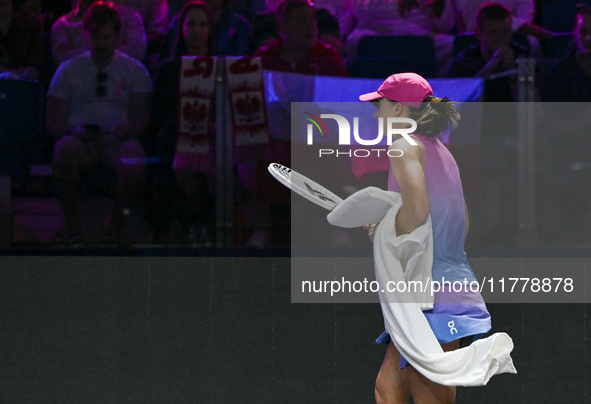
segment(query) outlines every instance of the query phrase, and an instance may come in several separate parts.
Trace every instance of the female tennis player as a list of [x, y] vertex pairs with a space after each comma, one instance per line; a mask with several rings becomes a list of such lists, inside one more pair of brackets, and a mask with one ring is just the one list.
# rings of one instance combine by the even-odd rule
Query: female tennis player
[[[389, 148], [402, 150], [404, 155], [400, 157], [390, 157], [391, 168], [388, 181], [388, 190], [401, 193], [402, 203], [395, 224], [397, 235], [408, 234], [425, 222], [431, 213], [433, 237], [433, 262], [432, 275], [434, 281], [477, 281], [466, 259], [464, 244], [469, 225], [458, 167], [452, 155], [436, 136], [449, 127], [456, 127], [460, 117], [455, 103], [446, 98], [441, 99], [433, 96], [432, 88], [424, 78], [414, 73], [392, 74], [376, 91], [359, 97], [361, 101], [371, 101], [377, 108], [375, 118], [382, 117], [386, 126], [388, 117], [401, 117], [414, 119], [417, 123], [416, 133], [411, 135], [418, 144], [412, 145], [400, 135]], [[458, 349], [462, 338], [479, 338], [491, 329], [490, 316], [480, 294], [467, 290], [456, 293], [449, 289], [435, 293], [434, 308], [423, 312], [444, 352]], [[377, 403], [406, 403], [411, 394], [416, 404], [431, 403], [455, 403], [456, 388], [437, 384], [420, 374], [400, 355], [388, 334], [384, 332], [376, 341], [380, 344], [388, 344], [386, 355], [376, 380], [375, 395]], [[372, 241], [375, 226], [365, 226]]]

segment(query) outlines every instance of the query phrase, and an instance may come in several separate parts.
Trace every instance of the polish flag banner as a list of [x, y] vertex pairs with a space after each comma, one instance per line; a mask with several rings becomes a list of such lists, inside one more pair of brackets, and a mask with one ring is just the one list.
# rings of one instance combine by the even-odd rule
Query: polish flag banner
[[211, 155], [214, 136], [213, 117], [213, 111], [215, 103], [216, 77], [217, 58], [211, 57], [182, 57], [179, 87], [178, 133], [174, 163], [174, 168], [198, 171], [204, 171], [211, 168]]
[[226, 57], [226, 69], [228, 88], [228, 95], [230, 106], [235, 146], [235, 162], [239, 163], [244, 162], [255, 161], [266, 158], [268, 153], [269, 137], [267, 114], [265, 100], [261, 59], [257, 57]]

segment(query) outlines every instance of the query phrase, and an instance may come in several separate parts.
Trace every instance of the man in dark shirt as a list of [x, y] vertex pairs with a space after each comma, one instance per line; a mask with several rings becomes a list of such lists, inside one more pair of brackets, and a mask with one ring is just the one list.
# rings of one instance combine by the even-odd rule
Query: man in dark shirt
[[517, 100], [517, 75], [508, 73], [516, 68], [516, 60], [519, 55], [529, 56], [527, 50], [512, 42], [512, 18], [508, 8], [498, 3], [487, 3], [478, 10], [475, 33], [480, 42], [467, 49], [452, 62], [448, 77], [480, 77], [486, 79], [483, 98], [482, 113], [479, 148], [479, 174], [483, 195], [495, 195], [498, 203], [489, 198], [485, 201], [487, 214], [492, 218], [480, 241], [492, 245], [515, 245], [517, 233], [517, 155], [515, 146], [518, 124], [514, 106], [511, 102]]
[[573, 36], [576, 44], [576, 48], [552, 65], [545, 77], [541, 88], [542, 98], [543, 102], [591, 102], [591, 6], [578, 5]]
[[515, 101], [516, 85], [515, 75], [494, 78], [494, 75], [516, 69], [516, 60], [518, 56], [529, 56], [529, 52], [518, 44], [512, 42], [512, 18], [508, 9], [499, 3], [488, 3], [481, 7], [478, 12], [475, 33], [479, 40], [479, 43], [467, 49], [457, 57], [453, 61], [448, 74], [449, 77], [473, 77], [490, 78], [485, 85], [484, 101]]
[[318, 34], [316, 16], [314, 8], [305, 1], [301, 0], [285, 0], [277, 6], [277, 24], [281, 38], [258, 50], [254, 55], [263, 57], [263, 65], [265, 69], [306, 74], [338, 76], [348, 76], [346, 68], [341, 56], [332, 46], [317, 39]]
[[[252, 223], [253, 234], [245, 244], [249, 247], [259, 247], [268, 246], [270, 236], [269, 228], [285, 229], [284, 218], [290, 216], [291, 193], [269, 176], [266, 168], [270, 162], [280, 161], [289, 166], [291, 162], [291, 142], [289, 137], [290, 101], [305, 101], [310, 92], [309, 84], [314, 85], [313, 80], [288, 79], [283, 84], [286, 88], [278, 100], [267, 104], [269, 122], [271, 159], [267, 161], [260, 161], [249, 169], [254, 171], [252, 182], [257, 184], [255, 189], [264, 190], [258, 197], [257, 205], [245, 208], [245, 223]], [[279, 38], [260, 48], [254, 56], [261, 56], [264, 69], [309, 75], [347, 76], [346, 67], [338, 51], [328, 44], [318, 40], [318, 33], [315, 9], [306, 0], [283, 0], [277, 6], [275, 14]], [[249, 170], [247, 163], [238, 168], [244, 178]], [[281, 236], [278, 229], [274, 238], [290, 239], [290, 232]]]

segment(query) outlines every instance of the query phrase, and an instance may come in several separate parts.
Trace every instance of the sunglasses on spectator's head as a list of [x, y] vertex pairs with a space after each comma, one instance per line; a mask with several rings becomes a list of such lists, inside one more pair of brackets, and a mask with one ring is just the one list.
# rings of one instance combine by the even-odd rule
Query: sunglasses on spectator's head
[[591, 14], [591, 5], [590, 5], [582, 3], [581, 4], [577, 4], [575, 7], [577, 14]]
[[103, 97], [107, 95], [107, 89], [104, 83], [106, 83], [105, 82], [107, 78], [107, 74], [106, 72], [101, 70], [97, 74], [96, 78], [97, 82], [96, 93], [97, 97]]

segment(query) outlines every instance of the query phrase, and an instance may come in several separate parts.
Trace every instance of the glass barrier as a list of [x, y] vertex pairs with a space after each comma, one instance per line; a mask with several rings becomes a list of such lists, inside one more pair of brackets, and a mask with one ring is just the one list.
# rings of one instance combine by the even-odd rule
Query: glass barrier
[[[466, 238], [466, 249], [513, 249], [586, 247], [591, 240], [589, 204], [591, 174], [589, 152], [591, 145], [588, 134], [591, 129], [591, 103], [491, 103], [469, 102], [460, 104], [458, 109], [462, 117], [458, 128], [444, 133], [437, 138], [450, 151], [458, 165], [462, 183], [462, 191], [469, 213], [469, 232]], [[398, 190], [389, 171], [392, 157], [406, 158], [401, 154], [390, 155], [386, 130], [379, 133], [380, 125], [373, 115], [376, 109], [369, 103], [308, 103], [292, 103], [292, 141], [291, 168], [345, 199], [365, 187]], [[327, 223], [327, 212], [294, 193], [292, 197], [292, 249], [353, 249], [371, 245], [363, 229], [343, 229]], [[437, 165], [429, 163], [427, 154], [426, 173], [428, 185], [432, 186], [431, 209], [432, 216], [438, 215], [437, 199], [451, 197], [455, 190], [437, 190]], [[530, 134], [524, 133], [524, 129], [532, 130]]]
[[[341, 229], [328, 225], [325, 211], [294, 195], [269, 174], [267, 167], [272, 162], [294, 168], [344, 198], [368, 186], [388, 189], [389, 161], [385, 154], [388, 139], [372, 144], [378, 126], [371, 103], [358, 103], [358, 95], [377, 90], [384, 79], [303, 75], [265, 70], [257, 58], [210, 58], [213, 64], [193, 58], [182, 68], [177, 117], [165, 123], [148, 141], [148, 172], [147, 191], [129, 231], [128, 244], [141, 247], [186, 247], [202, 249], [299, 248], [364, 248], [370, 245], [366, 233], [359, 229]], [[466, 240], [466, 249], [512, 249], [585, 247], [591, 240], [589, 212], [588, 103], [510, 102], [481, 102], [489, 96], [491, 79], [467, 78], [429, 79], [435, 94], [458, 102], [462, 118], [457, 129], [445, 131], [438, 138], [457, 160], [470, 219], [470, 230]], [[504, 78], [516, 99], [533, 96], [534, 101], [554, 99], [569, 93], [568, 89], [550, 85], [554, 60], [539, 60], [534, 72], [515, 71]], [[13, 221], [13, 243], [19, 245], [32, 231], [33, 217], [24, 208]], [[352, 144], [340, 144], [340, 125], [335, 118], [321, 118], [327, 115], [338, 115], [345, 118], [353, 129], [357, 118], [361, 144], [351, 133]], [[50, 201], [52, 218], [35, 222], [58, 228], [59, 204]], [[91, 212], [87, 219], [89, 232], [104, 225], [104, 220]]]

